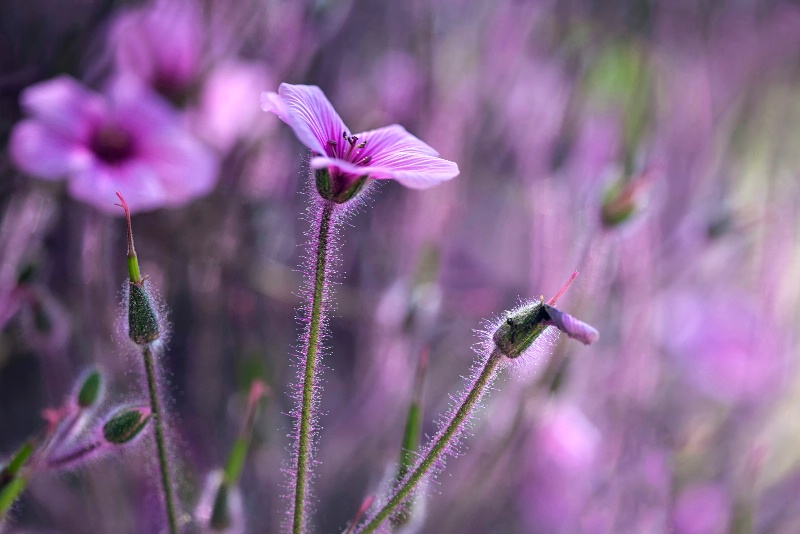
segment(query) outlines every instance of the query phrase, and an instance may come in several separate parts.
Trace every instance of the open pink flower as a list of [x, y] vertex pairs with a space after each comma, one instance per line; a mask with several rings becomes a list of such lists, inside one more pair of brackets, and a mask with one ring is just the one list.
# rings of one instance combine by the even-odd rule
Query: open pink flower
[[430, 187], [457, 176], [459, 172], [457, 165], [453, 162], [441, 159], [433, 148], [409, 133], [401, 125], [393, 125], [352, 135], [319, 87], [304, 85], [293, 85], [282, 83], [278, 93], [268, 92], [262, 93], [262, 109], [274, 113], [292, 128], [298, 139], [314, 153], [311, 162], [312, 169], [328, 169], [335, 194], [348, 188], [355, 181], [365, 177], [373, 179], [393, 179], [408, 187], [419, 189]]
[[187, 132], [181, 125], [181, 118], [151, 93], [113, 88], [108, 96], [97, 94], [85, 88], [73, 79], [64, 76], [26, 88], [21, 98], [22, 107], [33, 117], [17, 124], [11, 134], [10, 153], [16, 166], [31, 175], [50, 180], [67, 178], [69, 182], [69, 191], [72, 196], [112, 215], [118, 215], [120, 211], [114, 206], [115, 191], [123, 190], [133, 212], [183, 204], [210, 191], [217, 181], [218, 160], [210, 150]]

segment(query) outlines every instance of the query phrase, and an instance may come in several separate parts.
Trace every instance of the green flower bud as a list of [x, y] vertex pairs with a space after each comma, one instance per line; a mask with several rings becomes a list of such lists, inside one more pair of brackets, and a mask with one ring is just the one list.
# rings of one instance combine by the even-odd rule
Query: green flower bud
[[550, 318], [540, 300], [530, 304], [526, 305], [517, 310], [510, 312], [505, 321], [498, 327], [493, 336], [493, 340], [498, 349], [506, 356], [511, 359], [519, 357], [528, 349], [548, 325], [546, 323]]
[[129, 338], [139, 345], [145, 345], [154, 342], [160, 338], [160, 329], [156, 307], [146, 287], [147, 281], [140, 284], [132, 282], [129, 285], [128, 313], [129, 331]]
[[99, 371], [94, 370], [86, 376], [77, 394], [77, 403], [79, 407], [84, 409], [89, 407], [96, 403], [101, 394], [102, 382], [102, 377]]
[[152, 415], [151, 410], [145, 406], [138, 408], [124, 408], [117, 411], [103, 426], [103, 435], [106, 441], [113, 444], [124, 444], [129, 442], [139, 435], [141, 431], [145, 428]]

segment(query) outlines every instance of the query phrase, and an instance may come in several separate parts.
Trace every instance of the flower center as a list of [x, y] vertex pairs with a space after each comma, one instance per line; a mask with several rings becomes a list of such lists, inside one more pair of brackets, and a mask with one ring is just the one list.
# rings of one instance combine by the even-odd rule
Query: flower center
[[358, 144], [358, 136], [349, 136], [345, 130], [343, 134], [344, 143], [340, 143], [335, 140], [328, 140], [327, 143], [333, 153], [328, 155], [348, 161], [360, 166], [366, 166], [371, 162], [372, 156], [360, 157], [359, 154], [367, 145], [367, 140]]
[[110, 164], [118, 164], [132, 157], [135, 151], [135, 145], [132, 136], [123, 128], [115, 124], [105, 124], [95, 132], [90, 142], [91, 149], [98, 159]]

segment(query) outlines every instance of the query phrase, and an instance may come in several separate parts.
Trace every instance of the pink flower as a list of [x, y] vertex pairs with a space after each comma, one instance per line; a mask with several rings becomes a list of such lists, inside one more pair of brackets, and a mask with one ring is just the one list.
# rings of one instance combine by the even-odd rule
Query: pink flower
[[68, 178], [70, 195], [112, 215], [122, 214], [114, 204], [116, 190], [123, 190], [133, 212], [184, 204], [195, 198], [206, 194], [215, 186], [219, 164], [212, 152], [181, 127], [180, 118], [151, 93], [140, 91], [123, 91], [118, 84], [107, 97], [90, 91], [71, 78], [64, 76], [27, 88], [21, 96], [22, 107], [33, 117], [17, 124], [11, 134], [10, 147], [11, 157], [18, 168], [32, 175], [49, 180]]
[[347, 189], [355, 182], [364, 177], [372, 179], [393, 179], [408, 187], [419, 189], [430, 187], [457, 176], [459, 172], [457, 165], [453, 162], [441, 159], [433, 148], [409, 133], [401, 125], [393, 125], [352, 135], [319, 87], [282, 83], [278, 93], [268, 92], [262, 93], [262, 108], [275, 114], [292, 128], [298, 139], [314, 153], [310, 163], [313, 170], [328, 169], [334, 197]]
[[201, 53], [204, 49], [204, 36], [206, 32], [199, 6], [195, 2], [160, 0], [146, 6], [121, 12], [113, 22], [110, 34], [110, 44], [114, 53], [119, 74], [144, 83], [171, 101], [176, 102], [186, 98], [193, 85], [197, 83], [204, 66]]

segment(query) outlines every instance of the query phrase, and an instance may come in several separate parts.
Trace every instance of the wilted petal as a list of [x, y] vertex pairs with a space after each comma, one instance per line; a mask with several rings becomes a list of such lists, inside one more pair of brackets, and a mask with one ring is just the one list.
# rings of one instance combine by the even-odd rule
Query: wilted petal
[[61, 76], [50, 80], [39, 83], [28, 88], [21, 94], [20, 102], [23, 109], [28, 113], [65, 137], [81, 140], [86, 138], [96, 122], [100, 119], [104, 110], [104, 103], [100, 96], [86, 89], [71, 77]]
[[360, 142], [368, 142], [361, 154], [362, 156], [373, 156], [393, 152], [419, 152], [433, 156], [439, 156], [438, 152], [427, 144], [410, 133], [401, 125], [394, 124], [389, 126], [357, 134]]
[[572, 338], [577, 340], [587, 345], [595, 343], [599, 340], [599, 333], [595, 328], [552, 306], [544, 304], [546, 310], [551, 319], [552, 324]]
[[28, 120], [20, 123], [13, 129], [9, 143], [11, 158], [16, 166], [27, 173], [44, 179], [61, 179], [71, 172], [89, 165], [92, 159], [92, 155], [87, 148], [76, 141], [65, 137], [38, 121]]
[[347, 130], [343, 122], [319, 87], [306, 85], [292, 85], [284, 83], [280, 86], [278, 94], [270, 92], [262, 94], [261, 101], [263, 110], [274, 113], [291, 127], [300, 141], [315, 153], [320, 154], [327, 154], [325, 148], [328, 141], [343, 142], [342, 136]]

